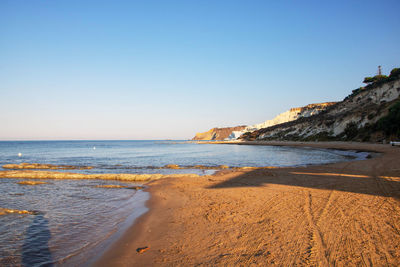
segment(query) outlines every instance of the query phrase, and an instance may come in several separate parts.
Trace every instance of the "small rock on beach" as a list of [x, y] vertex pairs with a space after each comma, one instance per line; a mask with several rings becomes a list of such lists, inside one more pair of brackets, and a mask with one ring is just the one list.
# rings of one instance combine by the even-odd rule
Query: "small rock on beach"
[[151, 248], [147, 246], [139, 248], [136, 249], [136, 251], [140, 254], [145, 252]]

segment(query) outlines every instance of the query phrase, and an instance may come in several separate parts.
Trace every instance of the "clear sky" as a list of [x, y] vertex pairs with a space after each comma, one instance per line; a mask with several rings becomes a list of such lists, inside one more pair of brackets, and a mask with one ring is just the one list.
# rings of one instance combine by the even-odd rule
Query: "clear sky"
[[291, 108], [317, 102], [341, 100], [354, 89], [359, 87], [364, 77], [376, 74], [378, 64], [382, 66], [383, 72], [387, 74], [392, 68], [400, 66], [400, 0], [352, 1], [252, 1], [216, 0], [170, 1], [110, 1], [0, 0], [0, 140], [35, 139], [185, 139], [193, 137], [196, 132], [205, 131], [211, 128], [259, 123]]

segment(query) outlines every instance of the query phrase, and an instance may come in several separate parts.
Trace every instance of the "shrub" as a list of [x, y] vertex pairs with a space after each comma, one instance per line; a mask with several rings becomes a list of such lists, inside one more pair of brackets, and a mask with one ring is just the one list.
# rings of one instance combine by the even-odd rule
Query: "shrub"
[[368, 120], [374, 119], [373, 118], [377, 115], [375, 113], [371, 113], [367, 116]]
[[373, 77], [365, 77], [363, 83], [370, 84], [381, 82], [383, 82], [387, 80], [388, 76], [384, 75], [376, 75]]
[[400, 68], [395, 68], [391, 70], [389, 77], [393, 78], [392, 77], [400, 76]]
[[[374, 81], [374, 77], [365, 77], [363, 83], [369, 84], [367, 83], [373, 83]], [[355, 91], [354, 89], [353, 92]]]
[[362, 87], [352, 90], [352, 93], [348, 96], [344, 99], [347, 99], [351, 97], [353, 97], [360, 93], [363, 88], [364, 87]]
[[377, 130], [381, 130], [384, 131], [387, 136], [395, 135], [396, 137], [400, 137], [400, 101], [396, 102], [393, 106], [389, 108], [389, 112], [388, 115], [382, 118], [378, 121], [376, 125]]
[[377, 75], [373, 77], [375, 80], [375, 82], [381, 81], [386, 79], [389, 77], [385, 75]]
[[349, 122], [346, 126], [345, 131], [344, 129], [344, 134], [345, 134], [347, 139], [349, 140], [353, 139], [357, 136], [358, 132], [358, 127], [356, 123], [354, 122]]

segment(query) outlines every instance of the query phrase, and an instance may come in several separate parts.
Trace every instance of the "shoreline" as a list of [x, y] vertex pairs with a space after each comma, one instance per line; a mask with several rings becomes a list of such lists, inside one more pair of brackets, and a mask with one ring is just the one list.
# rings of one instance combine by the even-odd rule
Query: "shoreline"
[[[375, 144], [335, 142], [234, 142], [241, 145], [271, 145], [365, 151], [383, 153], [378, 157], [366, 160], [300, 167], [253, 170], [229, 170], [221, 171], [215, 175], [191, 178], [167, 178], [149, 182], [146, 190], [152, 194], [146, 205], [150, 210], [137, 219], [127, 232], [106, 251], [95, 265], [104, 266], [111, 264], [118, 266], [125, 266], [133, 264], [150, 266], [191, 265], [195, 264], [204, 265], [222, 265], [255, 263], [256, 265], [267, 262], [280, 265], [289, 263], [327, 265], [339, 262], [345, 264], [360, 263], [366, 260], [379, 265], [381, 256], [372, 255], [365, 256], [362, 249], [361, 256], [343, 258], [339, 261], [332, 254], [344, 254], [348, 253], [345, 247], [330, 251], [326, 239], [333, 234], [331, 230], [322, 231], [321, 221], [315, 220], [314, 208], [318, 211], [318, 198], [326, 199], [318, 195], [328, 194], [328, 205], [333, 193], [345, 196], [351, 194], [350, 199], [360, 195], [363, 201], [369, 201], [371, 196], [390, 199], [390, 205], [396, 210], [400, 210], [399, 193], [400, 169], [396, 167], [396, 159], [400, 158], [400, 150], [387, 145]], [[277, 229], [270, 230], [271, 240], [279, 245], [275, 249], [261, 248], [263, 242], [254, 242], [259, 244], [256, 250], [251, 245], [255, 238], [263, 238], [266, 232], [258, 232], [247, 227], [241, 228], [236, 225], [249, 225], [256, 219], [261, 219], [266, 214], [258, 214], [256, 209], [254, 216], [247, 218], [238, 215], [251, 211], [251, 207], [241, 205], [241, 202], [262, 202], [265, 197], [274, 193], [267, 187], [276, 187], [277, 192], [304, 195], [306, 199], [304, 206], [296, 208], [292, 211], [300, 217], [306, 213], [307, 217], [297, 223], [287, 221], [290, 214], [283, 208], [277, 210], [281, 217], [280, 225], [284, 225], [291, 234], [302, 238], [290, 238], [284, 233], [276, 233]], [[386, 263], [400, 263], [400, 255], [382, 251], [386, 259]], [[295, 204], [291, 198], [281, 196], [278, 200], [287, 209]], [[272, 227], [276, 219], [272, 214], [268, 220], [258, 220], [264, 228]], [[301, 244], [303, 240], [310, 248], [300, 246], [295, 249], [287, 246], [293, 242]], [[141, 255], [137, 253], [136, 248], [150, 246], [149, 250]], [[400, 236], [389, 242], [395, 246], [400, 246]], [[308, 234], [301, 230], [291, 229], [298, 224], [304, 226]], [[290, 257], [278, 257], [290, 251], [295, 254]], [[342, 205], [342, 216], [346, 215], [347, 205]], [[364, 188], [358, 189], [355, 183], [364, 183]], [[325, 205], [321, 216], [330, 212]], [[214, 195], [216, 188], [225, 196]], [[325, 252], [312, 253], [315, 247]], [[253, 193], [253, 200], [243, 194]], [[317, 185], [326, 179], [328, 185]], [[237, 234], [236, 238], [230, 237], [229, 232]], [[337, 186], [338, 182], [345, 183], [347, 186]], [[329, 224], [329, 216], [322, 222]], [[346, 229], [335, 229], [336, 234]], [[384, 236], [381, 240], [388, 238], [386, 230]], [[397, 225], [393, 224], [394, 229], [400, 230]], [[236, 216], [226, 216], [227, 212]], [[273, 184], [265, 185], [272, 180]], [[226, 202], [229, 197], [232, 202]]]
[[329, 149], [342, 150], [347, 151], [352, 150], [362, 152], [371, 152], [380, 153], [381, 146], [385, 146], [390, 144], [385, 145], [374, 143], [347, 142], [339, 141], [333, 141], [309, 142], [283, 141], [220, 141], [210, 142], [206, 141], [204, 142], [198, 142], [198, 144], [215, 144], [238, 145], [250, 145], [273, 146], [301, 147]]
[[[148, 212], [148, 208], [145, 203], [150, 199], [150, 194], [144, 190], [139, 190], [133, 197], [136, 201], [132, 203], [134, 208], [131, 214], [123, 221], [118, 229], [109, 237], [102, 242], [98, 244], [95, 248], [90, 251], [91, 254], [81, 254], [74, 258], [68, 259], [65, 263], [68, 265], [91, 265], [100, 259], [104, 253], [110, 249], [113, 245], [115, 243], [132, 227], [138, 219]], [[88, 259], [86, 258], [90, 255], [95, 256]]]

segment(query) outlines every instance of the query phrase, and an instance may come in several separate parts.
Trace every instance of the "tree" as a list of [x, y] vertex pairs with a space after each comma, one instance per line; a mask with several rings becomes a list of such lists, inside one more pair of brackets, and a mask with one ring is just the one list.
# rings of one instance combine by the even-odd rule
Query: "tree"
[[368, 83], [373, 83], [374, 82], [374, 78], [372, 77], [365, 77], [363, 83], [370, 84]]
[[384, 81], [388, 78], [386, 75], [376, 75], [373, 77], [365, 77], [364, 81], [363, 82], [363, 83], [370, 84], [371, 84], [379, 82]]
[[399, 101], [389, 108], [389, 112], [388, 115], [380, 119], [377, 123], [377, 129], [379, 130], [383, 130], [387, 136], [389, 136], [393, 135], [399, 137], [400, 137], [400, 101]]
[[358, 126], [356, 122], [349, 122], [344, 130], [344, 134], [346, 135], [346, 139], [348, 140], [352, 140], [353, 139], [357, 136], [358, 132]]
[[395, 68], [391, 70], [389, 78], [390, 77], [400, 76], [400, 68]]

